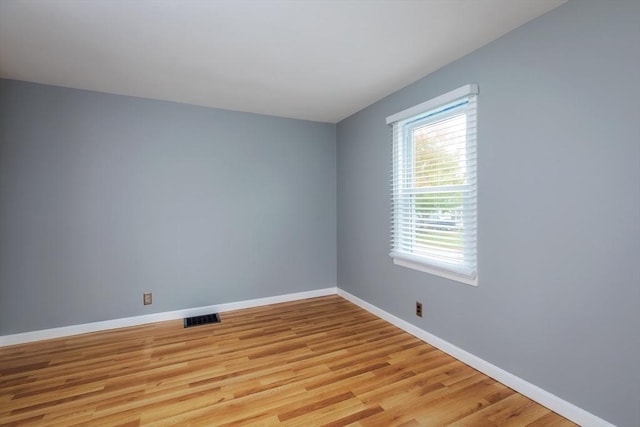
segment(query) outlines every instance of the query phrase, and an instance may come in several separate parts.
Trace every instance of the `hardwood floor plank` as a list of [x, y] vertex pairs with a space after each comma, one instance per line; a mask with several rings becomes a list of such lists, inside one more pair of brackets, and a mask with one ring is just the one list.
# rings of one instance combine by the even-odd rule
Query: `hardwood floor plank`
[[171, 321], [0, 348], [0, 425], [67, 426], [157, 426], [174, 425], [197, 426], [321, 426], [410, 426], [414, 425], [493, 426], [574, 426], [569, 421], [425, 343], [337, 296], [329, 296], [221, 313], [221, 323], [183, 329], [181, 321]]

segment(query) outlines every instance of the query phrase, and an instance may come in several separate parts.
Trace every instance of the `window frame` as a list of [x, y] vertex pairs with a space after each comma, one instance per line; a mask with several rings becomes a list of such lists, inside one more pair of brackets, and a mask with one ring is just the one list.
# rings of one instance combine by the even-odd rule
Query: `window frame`
[[[474, 286], [478, 286], [477, 237], [477, 106], [478, 85], [469, 84], [390, 116], [386, 120], [392, 131], [392, 235], [392, 248], [390, 254], [394, 264], [425, 272]], [[465, 118], [465, 175], [468, 182], [435, 188], [416, 188], [415, 183], [414, 158], [414, 143], [411, 131], [421, 126], [427, 126], [457, 115], [464, 110]], [[460, 262], [444, 261], [435, 257], [435, 253], [430, 254], [416, 254], [413, 248], [417, 239], [416, 224], [417, 209], [415, 205], [415, 194], [437, 194], [451, 192], [453, 190], [461, 191], [465, 197], [472, 197], [472, 201], [463, 203], [462, 214], [462, 245]], [[411, 221], [404, 221], [407, 214], [411, 217]]]

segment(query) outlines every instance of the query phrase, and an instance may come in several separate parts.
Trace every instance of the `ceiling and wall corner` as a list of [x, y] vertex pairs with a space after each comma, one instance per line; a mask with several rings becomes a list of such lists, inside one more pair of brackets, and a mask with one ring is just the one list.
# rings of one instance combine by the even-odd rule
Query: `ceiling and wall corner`
[[40, 1], [0, 0], [0, 77], [66, 87], [315, 121], [336, 123], [363, 108], [560, 5], [567, 0], [351, 1], [220, 0], [208, 2], [195, 0], [81, 1], [54, 0]]

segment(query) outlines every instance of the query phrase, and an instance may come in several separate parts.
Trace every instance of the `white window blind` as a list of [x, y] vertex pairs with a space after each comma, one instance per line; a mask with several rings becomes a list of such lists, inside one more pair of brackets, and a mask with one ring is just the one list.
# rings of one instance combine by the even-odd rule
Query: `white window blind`
[[388, 117], [386, 122], [391, 126], [393, 151], [392, 196], [392, 248], [390, 254], [396, 264], [428, 272], [477, 286], [477, 182], [476, 165], [477, 85], [467, 85], [436, 98]]

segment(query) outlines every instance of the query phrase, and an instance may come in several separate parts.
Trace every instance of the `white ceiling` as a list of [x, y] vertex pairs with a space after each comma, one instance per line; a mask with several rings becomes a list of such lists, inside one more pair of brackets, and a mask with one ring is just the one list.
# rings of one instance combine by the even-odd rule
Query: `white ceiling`
[[534, 18], [562, 4], [567, 0], [192, 0], [0, 0], [0, 77], [96, 91], [325, 122], [336, 122], [476, 49]]

